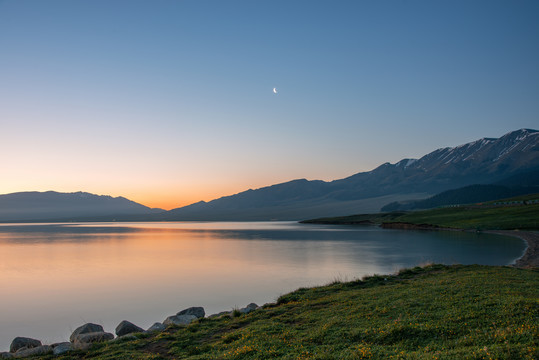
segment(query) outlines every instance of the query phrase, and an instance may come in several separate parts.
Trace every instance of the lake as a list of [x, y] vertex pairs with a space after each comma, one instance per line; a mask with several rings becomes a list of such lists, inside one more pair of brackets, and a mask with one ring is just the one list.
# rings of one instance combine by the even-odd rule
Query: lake
[[89, 321], [103, 325], [106, 331], [113, 333], [116, 325], [125, 319], [145, 328], [189, 306], [204, 306], [207, 315], [244, 306], [252, 302], [260, 305], [275, 301], [281, 294], [306, 286], [322, 285], [335, 280], [352, 280], [370, 274], [384, 274], [427, 262], [502, 265], [510, 264], [524, 252], [526, 246], [521, 240], [495, 235], [454, 232], [408, 231], [390, 230], [367, 226], [336, 226], [300, 224], [293, 222], [173, 222], [167, 223], [0, 224], [0, 351], [7, 351], [14, 336], [35, 337], [48, 344], [67, 340], [73, 329]]

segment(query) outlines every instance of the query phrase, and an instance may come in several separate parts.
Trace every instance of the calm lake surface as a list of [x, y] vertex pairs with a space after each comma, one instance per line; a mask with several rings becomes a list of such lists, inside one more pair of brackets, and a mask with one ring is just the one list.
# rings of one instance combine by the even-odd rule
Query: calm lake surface
[[275, 301], [279, 295], [304, 286], [322, 285], [336, 279], [351, 280], [373, 273], [384, 274], [427, 262], [504, 265], [511, 263], [525, 251], [525, 244], [520, 240], [496, 235], [444, 232], [386, 230], [375, 227], [310, 225], [291, 222], [175, 222], [167, 223], [3, 224], [0, 229], [0, 351], [7, 350], [13, 338], [19, 336], [33, 337], [49, 343], [67, 340], [73, 329], [89, 321], [103, 325], [106, 331], [113, 333], [117, 324], [125, 319], [145, 328], [189, 306], [204, 306], [207, 315], [244, 306], [251, 302], [262, 304]]

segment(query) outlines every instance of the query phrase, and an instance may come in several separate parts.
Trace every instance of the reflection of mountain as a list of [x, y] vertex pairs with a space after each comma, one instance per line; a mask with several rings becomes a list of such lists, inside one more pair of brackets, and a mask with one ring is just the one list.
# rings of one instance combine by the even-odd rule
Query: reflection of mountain
[[159, 209], [152, 209], [122, 197], [101, 196], [83, 192], [71, 193], [61, 193], [50, 191], [48, 192], [24, 192], [0, 195], [0, 221], [50, 220], [57, 219], [61, 219], [70, 220], [80, 218], [105, 216], [110, 221], [114, 215], [148, 215], [163, 211]]
[[330, 182], [318, 181], [296, 180], [217, 199], [209, 202], [200, 202], [164, 213], [160, 217], [165, 220], [255, 220], [286, 219], [290, 220], [355, 213], [379, 211], [382, 206], [390, 202], [421, 198], [443, 191], [473, 184], [490, 184], [524, 172], [539, 168], [539, 131], [526, 129], [522, 129], [507, 134], [497, 139], [485, 138], [453, 148], [439, 149], [419, 159], [404, 159], [395, 164], [386, 163], [371, 171], [356, 174], [347, 178]]

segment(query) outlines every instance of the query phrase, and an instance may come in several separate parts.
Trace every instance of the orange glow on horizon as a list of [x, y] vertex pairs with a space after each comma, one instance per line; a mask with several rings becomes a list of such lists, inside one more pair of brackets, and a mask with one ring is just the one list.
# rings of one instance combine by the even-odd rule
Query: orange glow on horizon
[[188, 198], [180, 196], [171, 196], [167, 198], [166, 196], [152, 197], [147, 198], [143, 196], [139, 197], [127, 198], [142, 205], [152, 208], [158, 208], [166, 210], [171, 210], [177, 208], [182, 207], [201, 201], [201, 198]]
[[250, 187], [239, 187], [239, 189], [215, 189], [212, 191], [207, 191], [207, 189], [201, 189], [197, 191], [190, 191], [189, 193], [179, 192], [172, 190], [166, 191], [164, 188], [161, 192], [122, 194], [116, 196], [122, 196], [128, 198], [128, 199], [151, 208], [158, 208], [166, 210], [169, 210], [193, 204], [201, 201], [205, 201], [207, 202], [221, 197], [235, 194], [246, 190]]
[[[122, 197], [148, 207], [169, 210], [186, 206], [202, 201], [208, 202], [222, 197], [234, 195], [252, 189], [257, 189], [287, 182], [301, 177], [296, 175], [282, 174], [271, 174], [274, 176], [247, 176], [240, 178], [235, 177], [229, 178], [222, 176], [206, 176], [198, 182], [194, 179], [172, 180], [178, 177], [159, 178], [155, 181], [154, 176], [145, 177], [141, 176], [134, 176], [132, 178], [125, 174], [118, 178], [88, 179], [82, 179], [78, 177], [70, 178], [68, 173], [59, 183], [56, 178], [46, 179], [40, 179], [38, 184], [31, 180], [23, 183], [13, 181], [12, 183], [6, 182], [2, 188], [1, 194], [7, 194], [19, 192], [31, 192], [35, 191], [42, 192], [52, 191], [62, 193], [68, 193], [85, 192], [97, 195], [116, 197]], [[313, 176], [313, 180], [321, 177]]]
[[94, 193], [103, 195], [122, 196], [128, 199], [151, 208], [160, 208], [165, 210], [169, 210], [193, 204], [202, 201], [208, 202], [223, 197], [237, 194], [252, 189], [256, 189], [288, 181], [290, 180], [283, 176], [282, 178], [268, 179], [252, 179], [255, 181], [248, 180], [244, 183], [237, 182], [217, 184], [216, 182], [199, 184], [194, 186], [192, 183], [179, 185], [170, 184], [166, 184], [161, 188], [157, 190], [147, 191], [141, 191], [135, 188], [125, 189], [114, 189], [114, 195], [104, 190]]

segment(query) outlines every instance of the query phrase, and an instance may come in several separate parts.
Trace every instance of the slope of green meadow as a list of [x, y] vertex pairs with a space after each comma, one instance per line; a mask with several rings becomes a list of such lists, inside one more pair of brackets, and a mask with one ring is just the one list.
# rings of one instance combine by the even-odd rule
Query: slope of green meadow
[[427, 224], [447, 228], [473, 229], [486, 230], [511, 230], [515, 229], [524, 230], [533, 230], [539, 228], [539, 203], [534, 205], [518, 206], [482, 207], [462, 207], [444, 208], [422, 211], [412, 212], [393, 218], [390, 222], [402, 222], [414, 224]]
[[496, 205], [502, 202], [523, 201], [539, 199], [539, 193], [505, 200], [494, 201], [482, 204], [474, 204], [451, 207], [445, 207], [419, 211], [405, 212], [395, 212], [371, 214], [362, 214], [338, 217], [316, 219], [304, 221], [302, 223], [329, 224], [380, 224], [403, 223], [417, 225], [459, 229], [498, 230], [539, 230], [539, 204], [515, 205]]
[[335, 282], [326, 286], [298, 290], [280, 297], [275, 304], [269, 304], [249, 314], [200, 320], [186, 327], [169, 327], [163, 333], [137, 334], [137, 339], [96, 345], [86, 352], [74, 352], [66, 356], [55, 357], [51, 355], [43, 358], [54, 359], [299, 359], [539, 359], [539, 278], [537, 270], [527, 270], [508, 267], [430, 265], [400, 271], [397, 275], [373, 276], [350, 282]]

